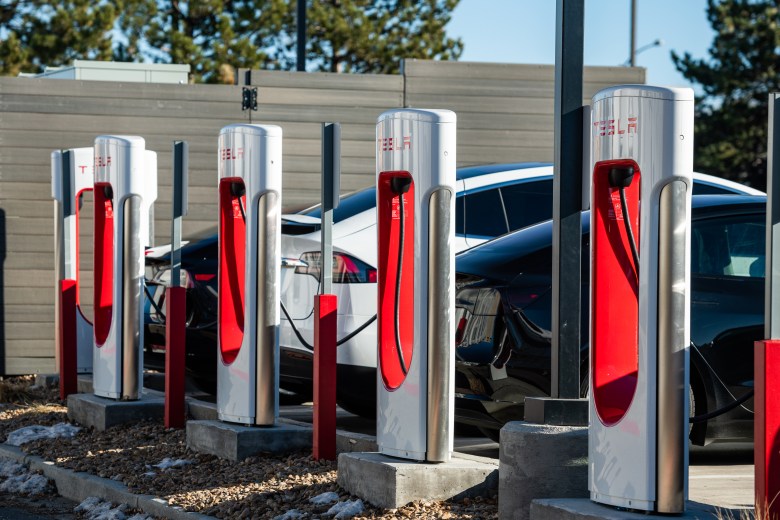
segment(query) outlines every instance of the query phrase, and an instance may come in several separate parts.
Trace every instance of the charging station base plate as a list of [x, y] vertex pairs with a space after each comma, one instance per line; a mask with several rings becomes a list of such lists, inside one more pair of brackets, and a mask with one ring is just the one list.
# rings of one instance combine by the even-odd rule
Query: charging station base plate
[[279, 422], [272, 426], [267, 427], [242, 425], [210, 420], [189, 420], [186, 425], [186, 441], [187, 447], [195, 451], [214, 455], [220, 458], [235, 461], [239, 461], [263, 452], [282, 453], [297, 451], [311, 450], [312, 442], [312, 428]]
[[449, 462], [439, 463], [431, 463], [412, 461], [396, 458], [372, 452], [373, 453], [341, 453], [338, 458], [338, 484], [351, 493], [378, 507], [395, 509], [417, 500], [443, 500], [487, 495], [489, 491], [498, 489], [498, 462], [493, 459], [455, 453]]
[[144, 420], [161, 420], [164, 412], [164, 398], [159, 396], [151, 396], [143, 394], [139, 400], [131, 401], [120, 401], [99, 397], [92, 394], [70, 394], [67, 401], [68, 418], [84, 426], [91, 426], [100, 431], [122, 424], [136, 422]]

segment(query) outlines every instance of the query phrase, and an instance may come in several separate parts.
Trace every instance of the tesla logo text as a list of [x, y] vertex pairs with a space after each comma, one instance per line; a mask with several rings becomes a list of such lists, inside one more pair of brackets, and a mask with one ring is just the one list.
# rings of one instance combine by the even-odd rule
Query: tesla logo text
[[222, 148], [220, 151], [220, 160], [233, 160], [242, 158], [244, 154], [243, 148]]
[[106, 167], [111, 166], [112, 162], [111, 156], [95, 156], [95, 167]]
[[638, 127], [638, 117], [629, 117], [624, 120], [618, 119], [610, 119], [598, 121], [593, 123], [598, 133], [596, 134], [599, 136], [611, 135], [636, 134]]
[[381, 151], [390, 151], [410, 149], [411, 147], [411, 136], [404, 136], [401, 138], [392, 137], [384, 138], [380, 138], [377, 140], [379, 144]]
[[82, 174], [86, 173], [86, 168], [89, 167], [85, 165], [81, 165], [77, 167], [80, 168]]

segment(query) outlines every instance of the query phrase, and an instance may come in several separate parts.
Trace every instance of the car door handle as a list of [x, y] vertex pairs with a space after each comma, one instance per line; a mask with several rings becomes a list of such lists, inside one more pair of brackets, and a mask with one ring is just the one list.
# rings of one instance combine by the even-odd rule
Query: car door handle
[[289, 258], [283, 257], [281, 260], [281, 266], [286, 268], [309, 267], [307, 263], [299, 259]]

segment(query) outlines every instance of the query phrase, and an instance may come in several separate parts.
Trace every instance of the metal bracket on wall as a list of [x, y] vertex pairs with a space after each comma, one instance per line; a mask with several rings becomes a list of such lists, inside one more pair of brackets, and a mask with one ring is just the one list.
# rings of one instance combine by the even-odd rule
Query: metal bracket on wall
[[242, 87], [242, 111], [250, 110], [249, 114], [250, 122], [251, 124], [251, 111], [258, 111], [258, 91], [257, 87]]

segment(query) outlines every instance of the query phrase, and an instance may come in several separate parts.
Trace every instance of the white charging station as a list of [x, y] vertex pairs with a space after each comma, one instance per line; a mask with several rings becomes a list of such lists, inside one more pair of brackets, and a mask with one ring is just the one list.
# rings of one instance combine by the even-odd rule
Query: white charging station
[[[78, 148], [60, 151], [55, 149], [51, 154], [52, 196], [55, 202], [55, 279], [58, 283], [64, 279], [76, 280], [76, 315], [72, 317], [76, 322], [77, 360], [77, 373], [92, 373], [93, 353], [93, 324], [82, 314], [79, 293], [80, 289], [79, 256], [81, 248], [79, 238], [80, 216], [80, 207], [83, 194], [93, 190], [93, 176], [94, 148]], [[60, 319], [60, 309], [55, 310], [55, 330], [59, 343]]]
[[447, 110], [401, 109], [384, 112], [378, 119], [376, 131], [378, 250], [378, 304], [377, 441], [380, 452], [386, 455], [422, 461], [449, 462], [453, 449], [454, 393], [454, 243], [456, 166], [456, 114]]
[[141, 396], [143, 359], [144, 259], [145, 248], [152, 245], [150, 212], [157, 195], [157, 157], [155, 152], [145, 150], [145, 139], [135, 136], [106, 136], [96, 137], [94, 148], [94, 328], [93, 388], [95, 396], [133, 401]]
[[615, 506], [659, 513], [682, 513], [686, 507], [688, 474], [688, 368], [690, 277], [690, 212], [692, 183], [694, 98], [692, 89], [630, 85], [608, 88], [597, 93], [592, 100], [591, 139], [591, 253], [589, 487], [592, 501]]
[[221, 421], [272, 427], [278, 414], [279, 342], [279, 317], [281, 255], [282, 128], [273, 125], [237, 124], [225, 127], [220, 131], [218, 156], [219, 202], [219, 281], [217, 399], [218, 416]]

